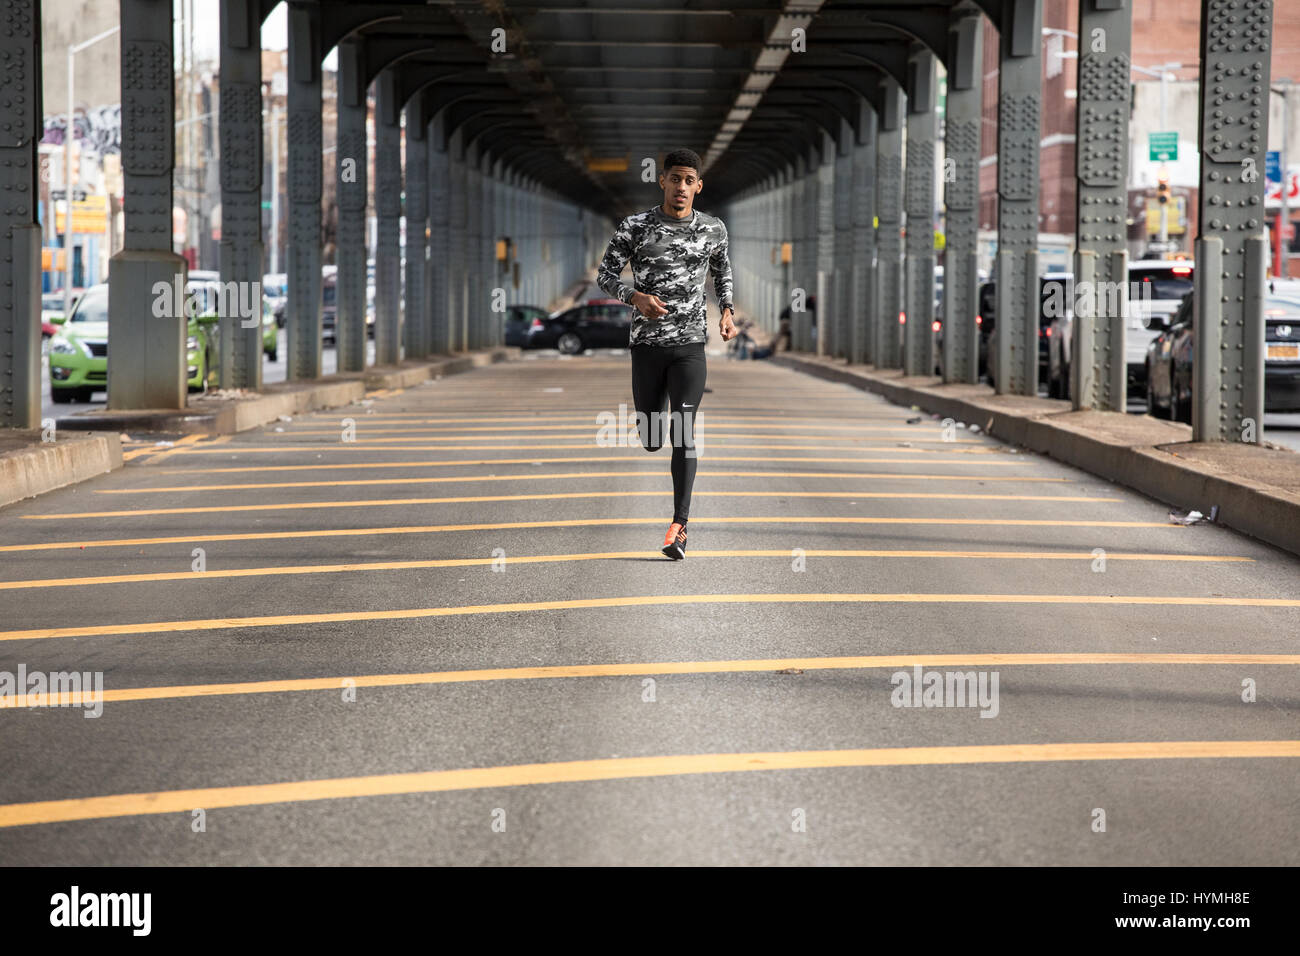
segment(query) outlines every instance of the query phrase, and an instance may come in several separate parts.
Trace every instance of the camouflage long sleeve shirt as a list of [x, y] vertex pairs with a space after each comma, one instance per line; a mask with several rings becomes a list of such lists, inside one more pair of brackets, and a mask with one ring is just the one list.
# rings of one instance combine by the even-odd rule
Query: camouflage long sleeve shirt
[[629, 345], [646, 344], [665, 346], [706, 342], [705, 270], [712, 276], [720, 308], [732, 307], [733, 280], [729, 258], [727, 230], [720, 219], [694, 209], [689, 219], [675, 220], [658, 206], [623, 219], [612, 237], [597, 274], [597, 285], [608, 295], [629, 303], [634, 289], [622, 283], [619, 276], [630, 259], [636, 291], [658, 296], [670, 312], [654, 320], [634, 312], [630, 328]]

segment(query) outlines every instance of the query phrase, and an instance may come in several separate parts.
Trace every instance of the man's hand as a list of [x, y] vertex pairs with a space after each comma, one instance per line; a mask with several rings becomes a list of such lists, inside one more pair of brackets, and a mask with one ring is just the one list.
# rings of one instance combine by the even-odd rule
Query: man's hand
[[734, 337], [738, 334], [732, 320], [733, 310], [729, 308], [723, 311], [719, 326], [719, 330], [723, 341], [727, 341]]
[[657, 296], [640, 292], [633, 292], [631, 299], [631, 305], [642, 315], [647, 318], [654, 319], [666, 315], [669, 311], [666, 306]]

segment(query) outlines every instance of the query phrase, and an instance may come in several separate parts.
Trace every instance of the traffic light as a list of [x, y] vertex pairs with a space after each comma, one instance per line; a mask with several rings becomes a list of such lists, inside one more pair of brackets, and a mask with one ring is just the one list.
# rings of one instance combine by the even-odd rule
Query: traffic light
[[1158, 182], [1157, 191], [1157, 199], [1160, 204], [1167, 204], [1170, 200], [1170, 189], [1167, 177], [1161, 177]]

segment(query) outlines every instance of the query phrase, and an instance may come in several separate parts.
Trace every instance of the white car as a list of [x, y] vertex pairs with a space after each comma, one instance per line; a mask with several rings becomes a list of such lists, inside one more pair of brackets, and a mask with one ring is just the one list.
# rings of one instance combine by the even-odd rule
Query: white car
[[1125, 331], [1125, 353], [1129, 396], [1144, 396], [1146, 391], [1146, 363], [1148, 346], [1168, 325], [1170, 317], [1177, 311], [1185, 295], [1193, 290], [1194, 264], [1191, 260], [1138, 260], [1130, 263], [1129, 272], [1128, 308]]

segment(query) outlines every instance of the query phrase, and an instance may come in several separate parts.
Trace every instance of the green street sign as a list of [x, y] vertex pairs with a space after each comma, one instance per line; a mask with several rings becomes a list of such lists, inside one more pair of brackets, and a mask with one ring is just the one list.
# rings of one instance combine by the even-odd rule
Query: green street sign
[[1176, 131], [1169, 132], [1149, 132], [1149, 161], [1178, 161], [1178, 135]]
[[261, 209], [268, 210], [272, 208], [272, 203], [268, 200], [263, 200], [261, 203]]

